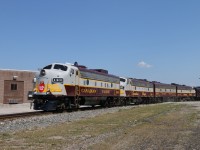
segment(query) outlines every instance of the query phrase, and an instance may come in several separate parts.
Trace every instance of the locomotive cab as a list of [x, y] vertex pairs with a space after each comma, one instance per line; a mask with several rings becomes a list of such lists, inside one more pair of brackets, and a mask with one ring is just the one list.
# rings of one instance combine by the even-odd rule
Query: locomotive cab
[[67, 94], [63, 85], [67, 84], [70, 85], [74, 85], [76, 84], [76, 80], [75, 73], [77, 70], [76, 68], [68, 65], [61, 64], [55, 63], [56, 64], [52, 64], [45, 67], [41, 70], [39, 75], [38, 75], [36, 87], [35, 92], [40, 95], [46, 95], [50, 94], [52, 95], [56, 94], [61, 95], [65, 95]]
[[[56, 110], [59, 102], [63, 101], [64, 102], [63, 107], [67, 107], [66, 106], [68, 102], [69, 101], [64, 98], [70, 94], [71, 93], [67, 93], [65, 87], [66, 85], [70, 85], [73, 87], [78, 84], [78, 69], [74, 66], [70, 64], [53, 63], [47, 66], [40, 70], [39, 74], [36, 77], [36, 86], [34, 90], [34, 100], [36, 104], [35, 106], [39, 108], [33, 108], [36, 109], [41, 109], [49, 111], [50, 110]], [[41, 101], [41, 104], [45, 104], [43, 106], [37, 103]]]
[[125, 91], [127, 87], [127, 83], [128, 79], [121, 77], [120, 78], [120, 96], [125, 97], [126, 95], [126, 91]]

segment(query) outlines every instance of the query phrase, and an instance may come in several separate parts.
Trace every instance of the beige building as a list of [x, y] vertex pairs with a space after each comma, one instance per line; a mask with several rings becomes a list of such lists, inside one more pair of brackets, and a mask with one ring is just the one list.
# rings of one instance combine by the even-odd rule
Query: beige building
[[31, 71], [15, 70], [8, 70], [4, 69], [6, 70], [0, 70], [0, 104], [12, 104], [25, 103], [30, 102], [28, 99], [28, 92], [29, 94], [31, 90], [32, 92], [34, 87], [34, 82], [35, 72]]

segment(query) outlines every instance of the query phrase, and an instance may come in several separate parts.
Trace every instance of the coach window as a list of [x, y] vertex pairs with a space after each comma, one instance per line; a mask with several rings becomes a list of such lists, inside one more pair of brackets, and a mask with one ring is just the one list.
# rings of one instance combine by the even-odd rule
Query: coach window
[[87, 85], [89, 85], [89, 80], [87, 78]]
[[17, 84], [11, 84], [11, 90], [17, 90]]
[[95, 80], [95, 86], [97, 86], [97, 82]]
[[113, 87], [113, 83], [111, 83], [111, 87]]

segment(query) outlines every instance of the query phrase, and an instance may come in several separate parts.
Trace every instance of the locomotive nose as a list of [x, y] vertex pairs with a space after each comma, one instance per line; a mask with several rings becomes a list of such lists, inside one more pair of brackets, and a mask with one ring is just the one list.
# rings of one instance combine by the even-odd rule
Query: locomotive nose
[[45, 70], [43, 68], [40, 72], [40, 76], [45, 76], [46, 74]]

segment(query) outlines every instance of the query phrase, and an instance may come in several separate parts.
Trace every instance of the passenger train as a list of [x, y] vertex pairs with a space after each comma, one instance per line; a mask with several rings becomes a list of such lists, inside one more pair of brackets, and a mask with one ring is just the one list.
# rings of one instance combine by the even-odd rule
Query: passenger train
[[154, 103], [159, 102], [170, 101], [193, 100], [196, 96], [196, 91], [191, 87], [183, 85], [173, 84], [166, 84], [154, 81], [151, 82], [144, 79], [140, 79], [121, 77], [109, 74], [107, 70], [101, 69], [89, 69], [86, 67], [75, 62], [74, 64], [54, 63], [46, 66], [42, 69], [36, 75], [36, 82], [34, 90], [33, 98], [34, 108], [36, 110], [53, 111], [57, 110], [62, 111], [66, 109], [69, 110], [73, 108], [78, 108], [82, 105], [89, 105], [93, 107], [96, 105], [107, 107], [122, 105], [148, 103]]

